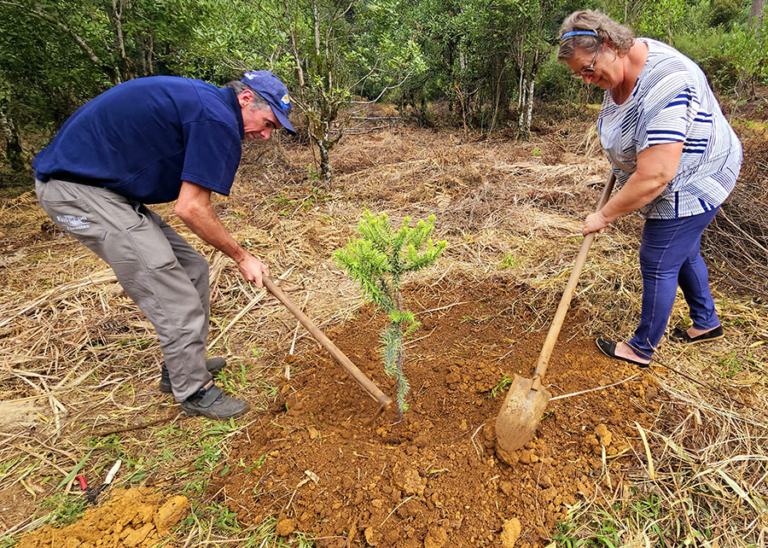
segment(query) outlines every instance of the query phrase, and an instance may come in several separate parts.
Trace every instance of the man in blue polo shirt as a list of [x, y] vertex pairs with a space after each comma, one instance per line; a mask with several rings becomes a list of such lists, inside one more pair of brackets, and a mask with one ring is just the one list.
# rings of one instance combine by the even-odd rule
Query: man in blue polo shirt
[[242, 139], [268, 139], [272, 131], [283, 127], [294, 133], [288, 118], [292, 105], [285, 85], [269, 71], [252, 71], [223, 88], [192, 79], [162, 76], [136, 79], [118, 85], [88, 102], [68, 119], [50, 145], [38, 154], [34, 162], [37, 198], [52, 221], [110, 264], [123, 288], [156, 328], [164, 360], [159, 390], [172, 393], [186, 414], [222, 418], [236, 417], [248, 410], [247, 402], [225, 396], [213, 382], [212, 375], [226, 364], [221, 358], [205, 359], [209, 319], [208, 261], [145, 205], [176, 201], [174, 211], [195, 234], [236, 261], [243, 277], [260, 287], [269, 268], [231, 238], [210, 205], [211, 192], [228, 196], [241, 158]]

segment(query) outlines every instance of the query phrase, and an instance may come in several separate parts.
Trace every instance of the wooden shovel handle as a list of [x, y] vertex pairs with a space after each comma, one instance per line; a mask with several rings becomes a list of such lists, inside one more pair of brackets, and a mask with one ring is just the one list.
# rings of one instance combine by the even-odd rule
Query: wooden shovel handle
[[[541, 384], [540, 378], [545, 374], [555, 344], [557, 340], [579, 278], [587, 257], [588, 252], [596, 233], [593, 232], [585, 236], [571, 274], [562, 296], [554, 318], [541, 352], [535, 369], [532, 388], [538, 390]], [[596, 211], [600, 210], [608, 200], [613, 189], [615, 181], [615, 176], [611, 170], [610, 175], [597, 205]]]
[[297, 319], [312, 335], [334, 358], [361, 387], [376, 401], [384, 408], [391, 406], [392, 400], [385, 394], [361, 371], [342, 352], [287, 296], [279, 287], [275, 285], [269, 277], [263, 275], [262, 280], [265, 288], [277, 298]]

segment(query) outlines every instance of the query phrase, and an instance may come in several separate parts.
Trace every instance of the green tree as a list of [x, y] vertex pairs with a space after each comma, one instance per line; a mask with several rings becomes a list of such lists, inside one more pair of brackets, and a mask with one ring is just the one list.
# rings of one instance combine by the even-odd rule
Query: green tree
[[758, 83], [765, 83], [768, 79], [768, 25], [765, 20], [760, 26], [739, 26], [730, 34], [725, 46], [725, 57], [730, 60], [735, 70], [739, 74], [736, 90], [739, 94], [751, 98], [757, 97], [755, 87]]
[[341, 110], [353, 104], [356, 92], [364, 93], [367, 85], [379, 86], [379, 93], [376, 99], [408, 77], [419, 65], [413, 41], [392, 39], [397, 27], [398, 0], [298, 0], [290, 3], [280, 0], [261, 3], [261, 9], [271, 22], [287, 39], [295, 77], [292, 95], [295, 103], [306, 117], [308, 137], [318, 148], [320, 170], [324, 183], [331, 184], [333, 172], [329, 153], [344, 135], [345, 123], [338, 118]]
[[366, 210], [357, 230], [361, 237], [349, 241], [346, 247], [335, 252], [334, 259], [360, 284], [365, 298], [373, 302], [389, 315], [390, 323], [381, 333], [382, 355], [386, 374], [397, 378], [398, 390], [397, 399], [400, 419], [407, 408], [406, 396], [409, 391], [409, 384], [403, 372], [403, 365], [405, 354], [404, 339], [420, 325], [415, 319], [413, 313], [403, 310], [401, 291], [402, 277], [409, 272], [418, 271], [434, 263], [444, 250], [447, 244], [443, 239], [434, 244], [430, 236], [434, 228], [434, 215], [430, 216], [427, 222], [419, 221], [414, 229], [410, 227], [410, 219], [406, 216], [399, 230], [393, 232], [386, 214], [375, 215]]
[[517, 111], [517, 123], [522, 135], [527, 135], [531, 123], [535, 86], [540, 68], [553, 49], [551, 43], [562, 20], [572, 8], [572, 2], [555, 2], [551, 0], [500, 0], [490, 3], [479, 0], [422, 0], [414, 9], [414, 26], [419, 44], [429, 68], [425, 74], [430, 78], [406, 97], [416, 109], [416, 99], [423, 104], [425, 100], [448, 99], [466, 131], [474, 127], [491, 131], [511, 121], [513, 110]]
[[185, 50], [194, 38], [193, 26], [205, 19], [203, 11], [195, 4], [177, 0], [42, 0], [34, 2], [22, 0], [0, 0], [0, 76], [2, 91], [0, 118], [10, 161], [22, 156], [28, 165], [28, 152], [21, 137], [27, 125], [33, 125], [35, 131], [58, 127], [80, 105], [116, 83], [139, 76], [172, 73], [176, 53]]

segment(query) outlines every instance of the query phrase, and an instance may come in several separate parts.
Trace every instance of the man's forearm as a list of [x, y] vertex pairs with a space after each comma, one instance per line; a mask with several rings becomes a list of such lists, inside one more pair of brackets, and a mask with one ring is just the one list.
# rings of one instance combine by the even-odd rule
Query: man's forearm
[[201, 206], [194, 208], [179, 215], [183, 222], [198, 236], [210, 245], [221, 251], [239, 263], [249, 255], [226, 230], [221, 221], [215, 213], [210, 207], [206, 208]]
[[175, 206], [175, 212], [191, 230], [209, 244], [226, 254], [236, 262], [243, 277], [247, 280], [255, 283], [259, 288], [263, 287], [262, 277], [269, 274], [269, 269], [257, 258], [240, 246], [231, 236], [213, 210], [210, 203], [210, 190], [188, 181], [183, 181], [181, 190]]
[[226, 254], [239, 264], [250, 256], [231, 236], [227, 231], [221, 221], [211, 207], [210, 199], [211, 191], [194, 183], [183, 181], [179, 196], [175, 206], [175, 212], [191, 230], [209, 244]]

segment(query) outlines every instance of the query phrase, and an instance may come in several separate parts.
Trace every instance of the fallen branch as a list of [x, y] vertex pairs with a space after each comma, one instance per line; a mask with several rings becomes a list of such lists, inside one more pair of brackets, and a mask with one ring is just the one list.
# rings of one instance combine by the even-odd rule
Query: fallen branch
[[622, 380], [612, 384], [593, 388], [573, 393], [557, 396], [550, 399], [549, 401], [553, 401], [577, 396], [605, 389], [616, 386], [623, 383], [627, 382], [633, 379], [642, 373], [638, 372]]

